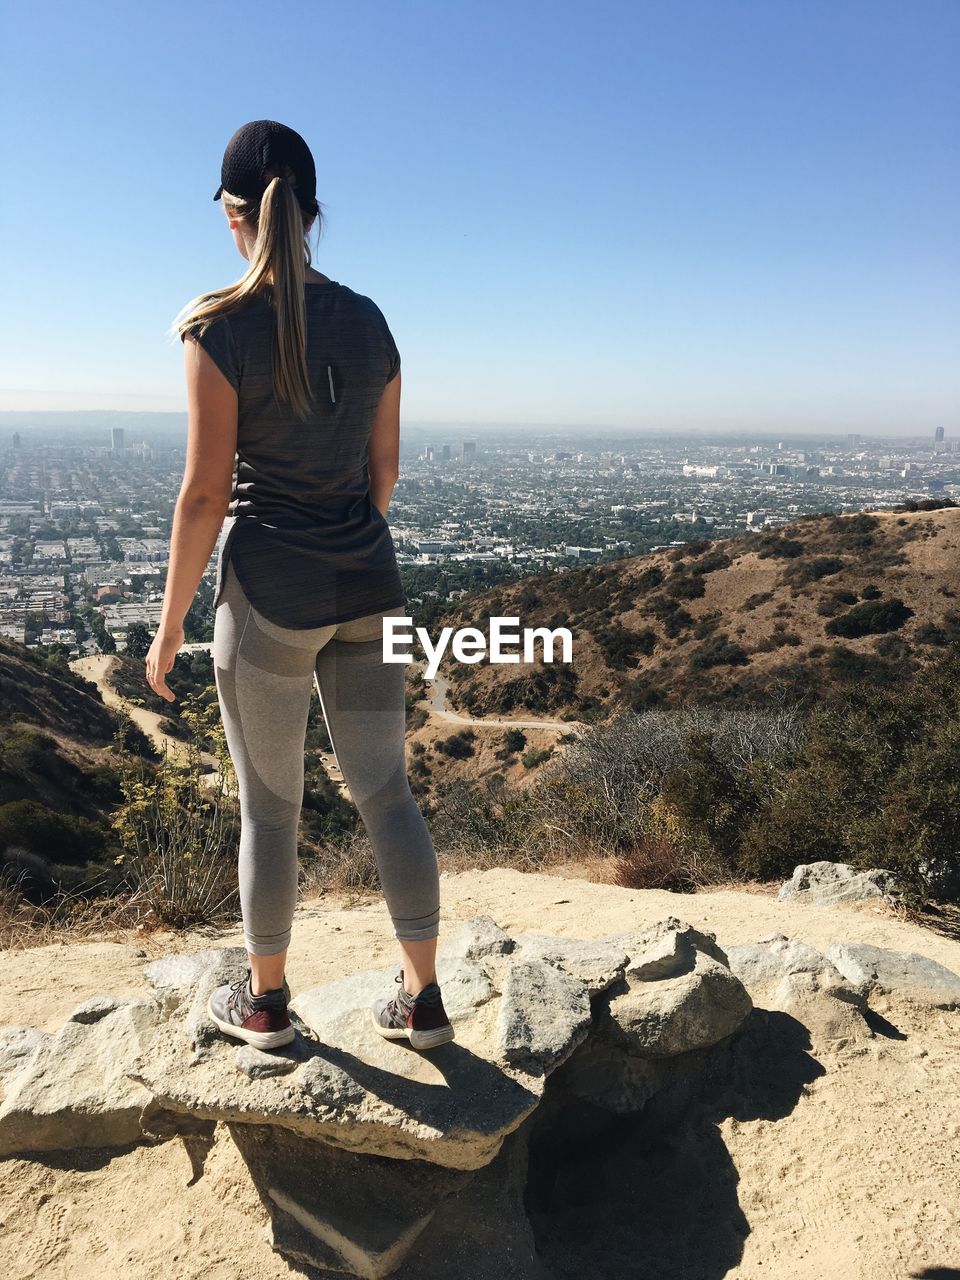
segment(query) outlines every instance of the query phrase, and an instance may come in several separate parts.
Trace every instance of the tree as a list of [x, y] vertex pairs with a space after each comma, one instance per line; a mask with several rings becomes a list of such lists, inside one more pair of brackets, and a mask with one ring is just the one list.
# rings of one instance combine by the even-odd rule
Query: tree
[[127, 632], [126, 654], [132, 658], [145, 659], [152, 642], [152, 637], [146, 625], [141, 622], [135, 622], [130, 625]]

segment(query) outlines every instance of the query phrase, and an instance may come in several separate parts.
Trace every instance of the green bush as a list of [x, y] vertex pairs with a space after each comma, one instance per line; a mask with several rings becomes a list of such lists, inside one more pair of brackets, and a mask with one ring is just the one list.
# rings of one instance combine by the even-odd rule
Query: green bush
[[892, 598], [887, 600], [868, 600], [856, 606], [847, 613], [832, 619], [825, 626], [826, 634], [854, 638], [897, 630], [912, 616], [914, 611], [897, 598]]
[[696, 669], [704, 669], [722, 665], [747, 665], [750, 660], [749, 656], [742, 646], [721, 635], [710, 645], [701, 647], [691, 655], [690, 666]]
[[656, 633], [650, 627], [640, 631], [632, 630], [618, 624], [594, 631], [594, 638], [599, 646], [608, 665], [617, 670], [637, 667], [640, 656], [648, 656], [654, 651], [657, 641]]
[[100, 825], [87, 819], [59, 812], [33, 800], [21, 799], [0, 806], [0, 852], [15, 844], [51, 862], [81, 865], [101, 857], [106, 847], [107, 831]]
[[437, 739], [434, 744], [439, 751], [451, 758], [463, 759], [475, 755], [475, 749], [471, 743], [475, 735], [473, 730], [467, 729], [452, 735], [445, 740]]

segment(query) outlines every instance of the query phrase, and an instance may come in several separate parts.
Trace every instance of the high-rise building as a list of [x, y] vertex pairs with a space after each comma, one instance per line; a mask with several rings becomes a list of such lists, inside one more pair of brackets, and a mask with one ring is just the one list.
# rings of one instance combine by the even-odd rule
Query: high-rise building
[[111, 452], [116, 453], [122, 453], [124, 449], [124, 428], [120, 427], [113, 427], [111, 430]]
[[938, 426], [935, 430], [935, 435], [934, 439], [936, 444], [944, 440], [944, 426]]

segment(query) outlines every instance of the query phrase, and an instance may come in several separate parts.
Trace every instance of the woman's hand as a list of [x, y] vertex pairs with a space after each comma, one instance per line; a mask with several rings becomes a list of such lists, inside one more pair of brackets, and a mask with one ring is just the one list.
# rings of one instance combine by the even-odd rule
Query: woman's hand
[[169, 701], [175, 700], [175, 696], [165, 683], [165, 677], [172, 668], [185, 639], [185, 633], [182, 626], [176, 627], [164, 627], [156, 633], [145, 660], [147, 681], [153, 690]]

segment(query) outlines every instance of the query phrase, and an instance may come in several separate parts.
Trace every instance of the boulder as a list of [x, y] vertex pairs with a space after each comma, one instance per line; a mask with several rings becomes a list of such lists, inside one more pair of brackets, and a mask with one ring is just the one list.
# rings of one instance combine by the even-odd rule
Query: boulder
[[769, 1008], [789, 1013], [821, 1036], [830, 1039], [861, 1039], [869, 1034], [865, 1016], [868, 983], [846, 979], [823, 953], [804, 943], [781, 934], [772, 934], [755, 943], [732, 946], [727, 949], [731, 970], [742, 982], [754, 1000]]
[[867, 943], [834, 944], [827, 951], [826, 956], [849, 982], [862, 985], [867, 991], [902, 999], [912, 1003], [950, 1010], [960, 1007], [960, 975], [922, 954], [881, 948]]
[[122, 1145], [143, 1139], [139, 1116], [152, 1095], [125, 1073], [152, 1044], [159, 1025], [160, 1006], [153, 998], [118, 998], [98, 996], [80, 1005], [55, 1035], [19, 1027], [4, 1029], [5, 1058], [3, 1102], [0, 1106], [0, 1157], [28, 1150], [58, 1150], [72, 1147]]
[[860, 871], [847, 864], [828, 861], [797, 865], [791, 878], [780, 887], [778, 897], [782, 900], [792, 900], [822, 905], [829, 905], [841, 902], [875, 899], [894, 900], [897, 892], [896, 880], [892, 872], [881, 869]]

